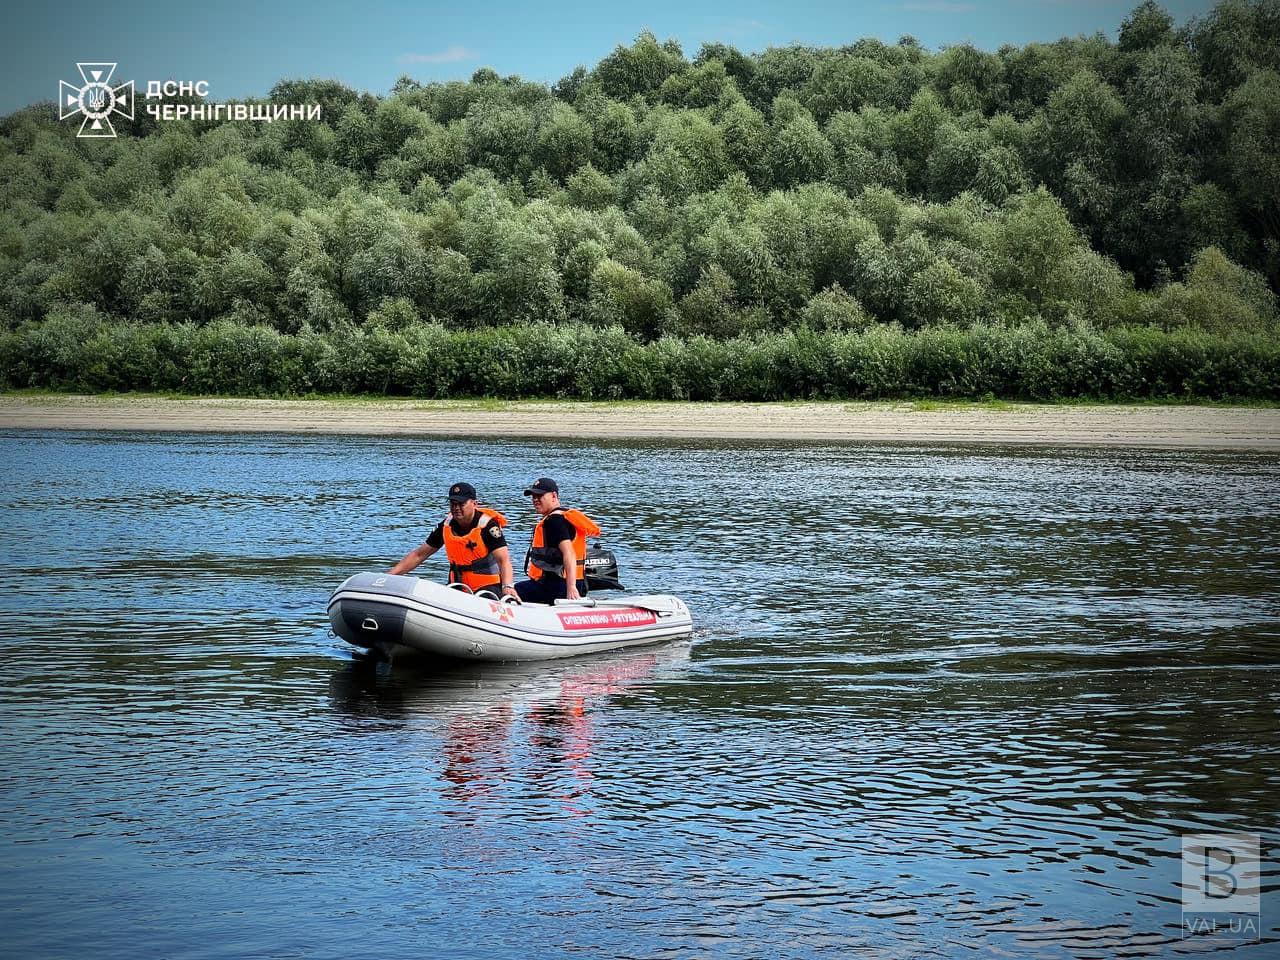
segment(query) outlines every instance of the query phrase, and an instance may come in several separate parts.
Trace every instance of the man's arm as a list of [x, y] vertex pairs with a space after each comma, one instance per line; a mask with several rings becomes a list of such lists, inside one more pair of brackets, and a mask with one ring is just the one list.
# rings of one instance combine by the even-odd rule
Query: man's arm
[[405, 573], [414, 569], [436, 552], [438, 548], [424, 543], [411, 551], [389, 570], [389, 574], [396, 575]]
[[514, 585], [514, 574], [508, 547], [496, 548], [492, 553], [498, 563], [500, 571], [500, 594], [515, 594]]
[[559, 542], [559, 547], [564, 565], [567, 599], [581, 599], [576, 584], [576, 555], [572, 540], [566, 539]]

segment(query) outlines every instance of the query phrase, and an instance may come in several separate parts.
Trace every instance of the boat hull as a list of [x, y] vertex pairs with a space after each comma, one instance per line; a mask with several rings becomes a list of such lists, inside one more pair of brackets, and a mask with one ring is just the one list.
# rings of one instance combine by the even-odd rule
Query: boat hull
[[361, 573], [347, 579], [331, 596], [327, 609], [333, 632], [350, 643], [394, 658], [412, 653], [466, 660], [495, 661], [546, 660], [654, 643], [689, 635], [692, 630], [692, 618], [684, 602], [672, 596], [650, 595], [603, 600], [558, 601], [555, 605], [507, 603], [476, 596], [416, 577]]

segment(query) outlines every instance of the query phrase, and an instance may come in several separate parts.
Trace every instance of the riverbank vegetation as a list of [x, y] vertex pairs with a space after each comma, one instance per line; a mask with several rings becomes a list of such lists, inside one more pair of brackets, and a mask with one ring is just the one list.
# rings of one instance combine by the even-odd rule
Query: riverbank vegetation
[[930, 53], [908, 37], [821, 49], [796, 46], [749, 54], [712, 43], [693, 56], [648, 34], [549, 87], [481, 69], [467, 82], [420, 84], [406, 76], [382, 99], [328, 81], [282, 81], [269, 102], [322, 104], [322, 122], [154, 121], [141, 107], [116, 140], [82, 140], [45, 105], [0, 120], [0, 383], [14, 387], [213, 392], [763, 399], [803, 397], [1278, 398], [1280, 388], [1280, 1], [1228, 0], [1183, 28], [1152, 2], [1133, 9], [1114, 42], [1100, 35], [984, 52], [963, 44]]

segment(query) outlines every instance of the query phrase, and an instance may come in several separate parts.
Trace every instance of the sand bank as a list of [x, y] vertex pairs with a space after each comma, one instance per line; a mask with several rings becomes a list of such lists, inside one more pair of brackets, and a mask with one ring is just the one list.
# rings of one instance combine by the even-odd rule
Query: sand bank
[[1179, 406], [1074, 406], [1019, 404], [848, 403], [832, 402], [737, 403], [519, 401], [325, 400], [269, 400], [251, 399], [0, 395], [0, 429], [34, 429], [438, 436], [497, 435], [518, 438], [562, 437], [633, 439], [704, 439], [1056, 446], [1280, 451], [1280, 409]]

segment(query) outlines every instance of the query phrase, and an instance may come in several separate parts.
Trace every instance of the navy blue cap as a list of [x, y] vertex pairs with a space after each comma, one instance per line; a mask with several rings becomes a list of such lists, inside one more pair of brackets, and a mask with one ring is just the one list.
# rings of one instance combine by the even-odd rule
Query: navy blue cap
[[475, 489], [471, 484], [464, 482], [460, 482], [454, 484], [449, 490], [448, 498], [451, 503], [462, 503], [468, 500], [473, 500], [477, 498], [477, 493]]
[[558, 486], [555, 480], [548, 478], [538, 478], [529, 487], [524, 490], [524, 495], [528, 496], [553, 492], [558, 493]]

